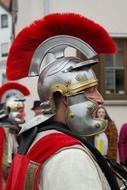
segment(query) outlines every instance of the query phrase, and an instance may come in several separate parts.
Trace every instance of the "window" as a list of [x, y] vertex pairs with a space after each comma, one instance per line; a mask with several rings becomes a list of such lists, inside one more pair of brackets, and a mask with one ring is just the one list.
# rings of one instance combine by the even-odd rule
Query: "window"
[[1, 14], [1, 28], [4, 28], [8, 27], [8, 15], [7, 14], [3, 14], [2, 16]]
[[[95, 64], [93, 67], [98, 79], [99, 79], [99, 83], [98, 87], [105, 100], [127, 100], [127, 38], [115, 38], [114, 40], [116, 43], [117, 49], [117, 53], [114, 55], [99, 55], [100, 63], [101, 64]], [[85, 57], [81, 54], [78, 51], [78, 56], [79, 56], [83, 59], [85, 59]]]
[[9, 45], [9, 43], [2, 43], [1, 46], [1, 56], [3, 57], [8, 55]]
[[100, 60], [101, 64], [97, 65], [96, 66], [97, 76], [99, 79], [99, 89], [105, 99], [110, 100], [120, 100], [127, 99], [127, 86], [126, 82], [127, 76], [127, 39], [120, 38], [122, 39], [114, 39], [115, 43], [116, 41], [117, 49], [117, 54], [113, 55], [104, 55], [100, 56]]

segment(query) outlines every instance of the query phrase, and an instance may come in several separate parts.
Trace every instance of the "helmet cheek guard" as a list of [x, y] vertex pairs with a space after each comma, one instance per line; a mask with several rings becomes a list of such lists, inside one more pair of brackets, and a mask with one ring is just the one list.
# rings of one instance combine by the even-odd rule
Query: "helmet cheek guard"
[[66, 113], [67, 121], [69, 128], [76, 133], [77, 133], [84, 137], [85, 136], [89, 136], [94, 135], [100, 133], [100, 131], [104, 131], [107, 125], [107, 121], [98, 119], [93, 116], [99, 105], [89, 99], [85, 96], [84, 97], [84, 93], [79, 93], [68, 97], [68, 108]]

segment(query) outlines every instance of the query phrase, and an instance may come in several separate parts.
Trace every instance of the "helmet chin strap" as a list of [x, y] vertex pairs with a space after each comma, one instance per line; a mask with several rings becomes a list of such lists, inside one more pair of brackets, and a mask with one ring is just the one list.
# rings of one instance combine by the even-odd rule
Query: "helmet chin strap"
[[97, 109], [98, 105], [99, 104], [97, 104], [86, 97], [85, 98], [84, 93], [77, 93], [77, 94], [70, 96], [67, 97], [68, 101], [68, 107], [66, 115], [68, 125], [71, 130], [77, 133], [82, 136], [91, 136], [99, 133], [105, 130], [106, 126], [107, 126], [107, 122], [104, 120], [94, 118], [93, 115], [94, 111]]

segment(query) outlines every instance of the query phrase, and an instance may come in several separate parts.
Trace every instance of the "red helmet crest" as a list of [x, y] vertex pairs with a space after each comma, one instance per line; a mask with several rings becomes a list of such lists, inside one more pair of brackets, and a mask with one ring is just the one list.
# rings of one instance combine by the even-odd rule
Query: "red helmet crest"
[[32, 57], [36, 49], [42, 42], [51, 37], [59, 35], [68, 35], [73, 36], [79, 38], [87, 43], [98, 53], [108, 53], [110, 54], [115, 53], [116, 49], [115, 45], [112, 39], [104, 28], [98, 24], [87, 18], [78, 14], [70, 13], [55, 13], [45, 16], [44, 18], [37, 20], [30, 25], [24, 28], [17, 36], [14, 41], [10, 50], [7, 62], [7, 68], [6, 72], [8, 80], [16, 80], [27, 76], [28, 74], [29, 69]]

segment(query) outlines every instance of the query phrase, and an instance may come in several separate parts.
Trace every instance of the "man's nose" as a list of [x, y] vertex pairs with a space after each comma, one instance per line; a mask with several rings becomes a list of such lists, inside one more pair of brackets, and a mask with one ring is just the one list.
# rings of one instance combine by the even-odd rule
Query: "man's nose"
[[103, 104], [104, 102], [104, 100], [102, 96], [98, 90], [96, 90], [95, 95], [95, 101], [99, 104]]

